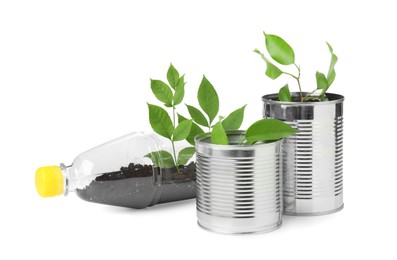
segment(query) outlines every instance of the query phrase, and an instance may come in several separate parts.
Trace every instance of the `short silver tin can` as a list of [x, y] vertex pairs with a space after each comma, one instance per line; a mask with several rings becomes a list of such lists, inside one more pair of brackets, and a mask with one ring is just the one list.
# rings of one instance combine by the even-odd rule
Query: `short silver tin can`
[[280, 158], [281, 141], [269, 143], [260, 143], [253, 145], [237, 145], [244, 131], [229, 131], [227, 134], [231, 145], [220, 145], [210, 144], [210, 134], [203, 134], [196, 137], [197, 203], [197, 210], [198, 224], [205, 229], [221, 233], [234, 234], [245, 234], [270, 232], [280, 227], [282, 214], [282, 196]]
[[[283, 172], [283, 200], [284, 214], [291, 215], [319, 215], [337, 212], [343, 208], [343, 107], [344, 96], [327, 93], [326, 95], [328, 100], [319, 102], [279, 102], [277, 94], [264, 95], [262, 99], [264, 103], [263, 112], [263, 117], [279, 119], [289, 124], [298, 130], [297, 134], [283, 139], [283, 154], [282, 158]], [[291, 97], [298, 97], [300, 93], [291, 93]]]

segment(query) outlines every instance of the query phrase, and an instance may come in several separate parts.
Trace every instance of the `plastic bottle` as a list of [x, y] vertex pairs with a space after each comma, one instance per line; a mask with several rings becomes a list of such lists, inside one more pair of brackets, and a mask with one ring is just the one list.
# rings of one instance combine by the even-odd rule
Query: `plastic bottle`
[[[187, 199], [196, 198], [196, 169], [193, 156], [184, 166], [180, 166], [179, 171], [175, 168], [161, 168], [153, 165], [152, 161], [145, 155], [163, 150], [172, 153], [170, 141], [159, 137], [155, 134], [147, 134], [140, 132], [135, 132], [111, 141], [84, 152], [77, 156], [71, 165], [49, 166], [42, 167], [37, 170], [35, 178], [37, 192], [43, 197], [50, 197], [69, 193], [75, 191], [80, 198], [86, 201], [132, 208], [143, 208], [157, 204]], [[176, 147], [177, 151], [186, 147], [187, 143], [182, 147]]]

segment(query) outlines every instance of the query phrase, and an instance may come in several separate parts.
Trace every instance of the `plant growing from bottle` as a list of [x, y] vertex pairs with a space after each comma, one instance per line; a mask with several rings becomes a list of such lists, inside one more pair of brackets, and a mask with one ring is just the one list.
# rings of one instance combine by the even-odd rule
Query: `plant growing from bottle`
[[[185, 90], [185, 86], [184, 75], [180, 76], [175, 67], [171, 64], [167, 73], [167, 78], [169, 85], [160, 80], [151, 80], [151, 88], [153, 93], [160, 102], [162, 102], [165, 108], [160, 107], [152, 104], [148, 104], [149, 112], [149, 119], [152, 129], [158, 134], [170, 140], [172, 149], [172, 154], [164, 150], [150, 153], [144, 156], [150, 158], [155, 166], [162, 168], [176, 168], [179, 173], [179, 167], [185, 164], [191, 159], [195, 152], [194, 143], [195, 145], [194, 137], [204, 132], [199, 125], [208, 128], [209, 132], [214, 126], [212, 124], [219, 111], [219, 99], [217, 93], [212, 85], [204, 75], [198, 90], [198, 98], [199, 104], [206, 116], [198, 109], [190, 105], [186, 105], [192, 119], [188, 119], [177, 112], [176, 107], [183, 101]], [[232, 113], [222, 121], [226, 130], [236, 130], [241, 126], [245, 105]], [[185, 140], [193, 146], [184, 148], [176, 155], [175, 142]], [[165, 109], [172, 109], [170, 117]], [[176, 115], [179, 119], [176, 123]]]
[[[144, 156], [151, 159], [154, 165], [161, 168], [175, 168], [179, 173], [179, 167], [187, 163], [195, 153], [195, 147], [187, 147], [181, 150], [177, 156], [175, 146], [175, 142], [186, 140], [191, 141], [190, 135], [193, 123], [192, 120], [180, 120], [176, 123], [176, 108], [183, 100], [185, 92], [185, 84], [184, 75], [180, 76], [176, 68], [171, 63], [167, 72], [167, 78], [169, 85], [162, 81], [151, 79], [151, 89], [156, 98], [163, 103], [164, 108], [148, 103], [150, 125], [156, 133], [170, 140], [172, 149], [172, 154], [164, 150], [150, 153]], [[169, 114], [165, 109], [171, 109], [171, 117]]]
[[[243, 122], [245, 105], [235, 110], [226, 117], [219, 116], [219, 121], [214, 124], [214, 120], [217, 116], [219, 112], [219, 98], [215, 89], [208, 79], [204, 75], [199, 87], [197, 96], [199, 105], [202, 111], [194, 106], [185, 104], [192, 119], [189, 119], [176, 112], [177, 106], [182, 103], [185, 91], [185, 84], [184, 75], [180, 76], [175, 67], [171, 64], [167, 73], [167, 78], [169, 85], [160, 80], [155, 80], [151, 79], [151, 88], [153, 93], [160, 102], [162, 102], [165, 108], [148, 103], [149, 113], [149, 119], [152, 129], [158, 134], [170, 140], [171, 143], [172, 153], [162, 150], [144, 155], [148, 158], [151, 159], [154, 165], [161, 168], [176, 168], [179, 173], [179, 167], [184, 165], [191, 159], [195, 152], [195, 147], [193, 146], [182, 149], [177, 156], [175, 146], [175, 142], [185, 140], [194, 146], [194, 136], [204, 133], [200, 126], [208, 128], [208, 132], [211, 132], [211, 142], [214, 144], [229, 144], [227, 136], [227, 131], [238, 130]], [[251, 145], [261, 141], [264, 142], [277, 140], [297, 132], [287, 124], [275, 119], [264, 119], [258, 121], [251, 125], [242, 137], [239, 144]], [[171, 109], [171, 117], [166, 110], [166, 109]], [[175, 120], [177, 115], [178, 121]]]
[[[326, 98], [326, 92], [334, 81], [336, 75], [335, 70], [335, 65], [339, 58], [334, 54], [332, 46], [327, 42], [328, 48], [331, 54], [331, 59], [327, 75], [318, 71], [315, 73], [316, 78], [317, 88], [305, 96], [301, 86], [301, 69], [300, 65], [297, 65], [295, 61], [295, 53], [291, 46], [284, 40], [280, 37], [276, 35], [267, 34], [264, 32], [266, 48], [271, 58], [280, 65], [291, 66], [295, 67], [297, 71], [297, 74], [290, 73], [282, 70], [269, 59], [259, 50], [255, 48], [254, 52], [259, 54], [265, 62], [267, 66], [265, 74], [270, 78], [274, 80], [284, 74], [289, 76], [296, 80], [299, 90], [300, 95], [299, 98], [300, 102], [317, 100], [324, 101]], [[279, 91], [278, 96], [280, 101], [292, 102], [291, 94], [287, 83]]]

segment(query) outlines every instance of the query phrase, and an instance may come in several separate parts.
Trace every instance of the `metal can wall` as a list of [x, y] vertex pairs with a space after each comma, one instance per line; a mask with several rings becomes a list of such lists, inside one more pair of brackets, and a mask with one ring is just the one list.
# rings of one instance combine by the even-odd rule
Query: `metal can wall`
[[268, 232], [276, 229], [281, 225], [282, 207], [282, 198], [280, 160], [280, 153], [281, 141], [269, 143], [260, 143], [248, 146], [237, 144], [244, 132], [240, 131], [228, 131], [228, 137], [231, 145], [215, 145], [210, 143], [210, 137], [207, 133], [196, 137], [197, 203], [197, 212], [198, 222], [201, 227], [215, 232], [236, 234]]
[[[283, 200], [284, 214], [293, 215], [319, 215], [332, 213], [343, 209], [343, 105], [344, 97], [340, 95], [327, 93], [328, 101], [314, 102], [279, 102], [277, 94], [265, 95], [262, 99], [264, 103], [263, 112], [263, 117], [279, 119], [289, 124], [298, 130], [298, 133], [283, 140], [283, 154], [282, 158], [283, 172]], [[299, 93], [291, 93], [292, 96], [299, 96]]]

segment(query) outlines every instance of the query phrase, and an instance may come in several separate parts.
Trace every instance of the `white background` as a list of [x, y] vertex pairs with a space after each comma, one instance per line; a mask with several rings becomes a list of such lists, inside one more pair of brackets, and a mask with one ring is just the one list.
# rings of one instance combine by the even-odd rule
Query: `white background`
[[[235, 1], [141, 1], [25, 1], [0, 1], [0, 170], [1, 174], [0, 259], [198, 259], [332, 259], [345, 258], [396, 259], [396, 189], [395, 120], [397, 40], [395, 26], [397, 19], [391, 1]], [[194, 200], [138, 210], [120, 208], [84, 202], [74, 195], [44, 199], [35, 194], [34, 173], [37, 167], [50, 164], [69, 163], [82, 151], [129, 132], [149, 129], [146, 101], [155, 102], [149, 86], [149, 78], [164, 79], [170, 61], [187, 77], [186, 103], [196, 104], [195, 95], [203, 73], [218, 90], [223, 115], [247, 103], [245, 127], [261, 117], [261, 95], [277, 91], [287, 81], [295, 88], [294, 82], [285, 77], [272, 81], [264, 76], [265, 64], [252, 50], [256, 48], [265, 49], [263, 31], [284, 37], [295, 50], [297, 63], [302, 65], [304, 90], [312, 90], [315, 86], [314, 74], [317, 69], [326, 73], [330, 57], [325, 42], [329, 40], [339, 58], [336, 81], [329, 91], [345, 95], [345, 152], [344, 165], [345, 209], [337, 214], [318, 217], [284, 217], [283, 228], [271, 233], [253, 236], [225, 236], [204, 231], [197, 226]], [[181, 106], [181, 112], [186, 115], [186, 109]]]

